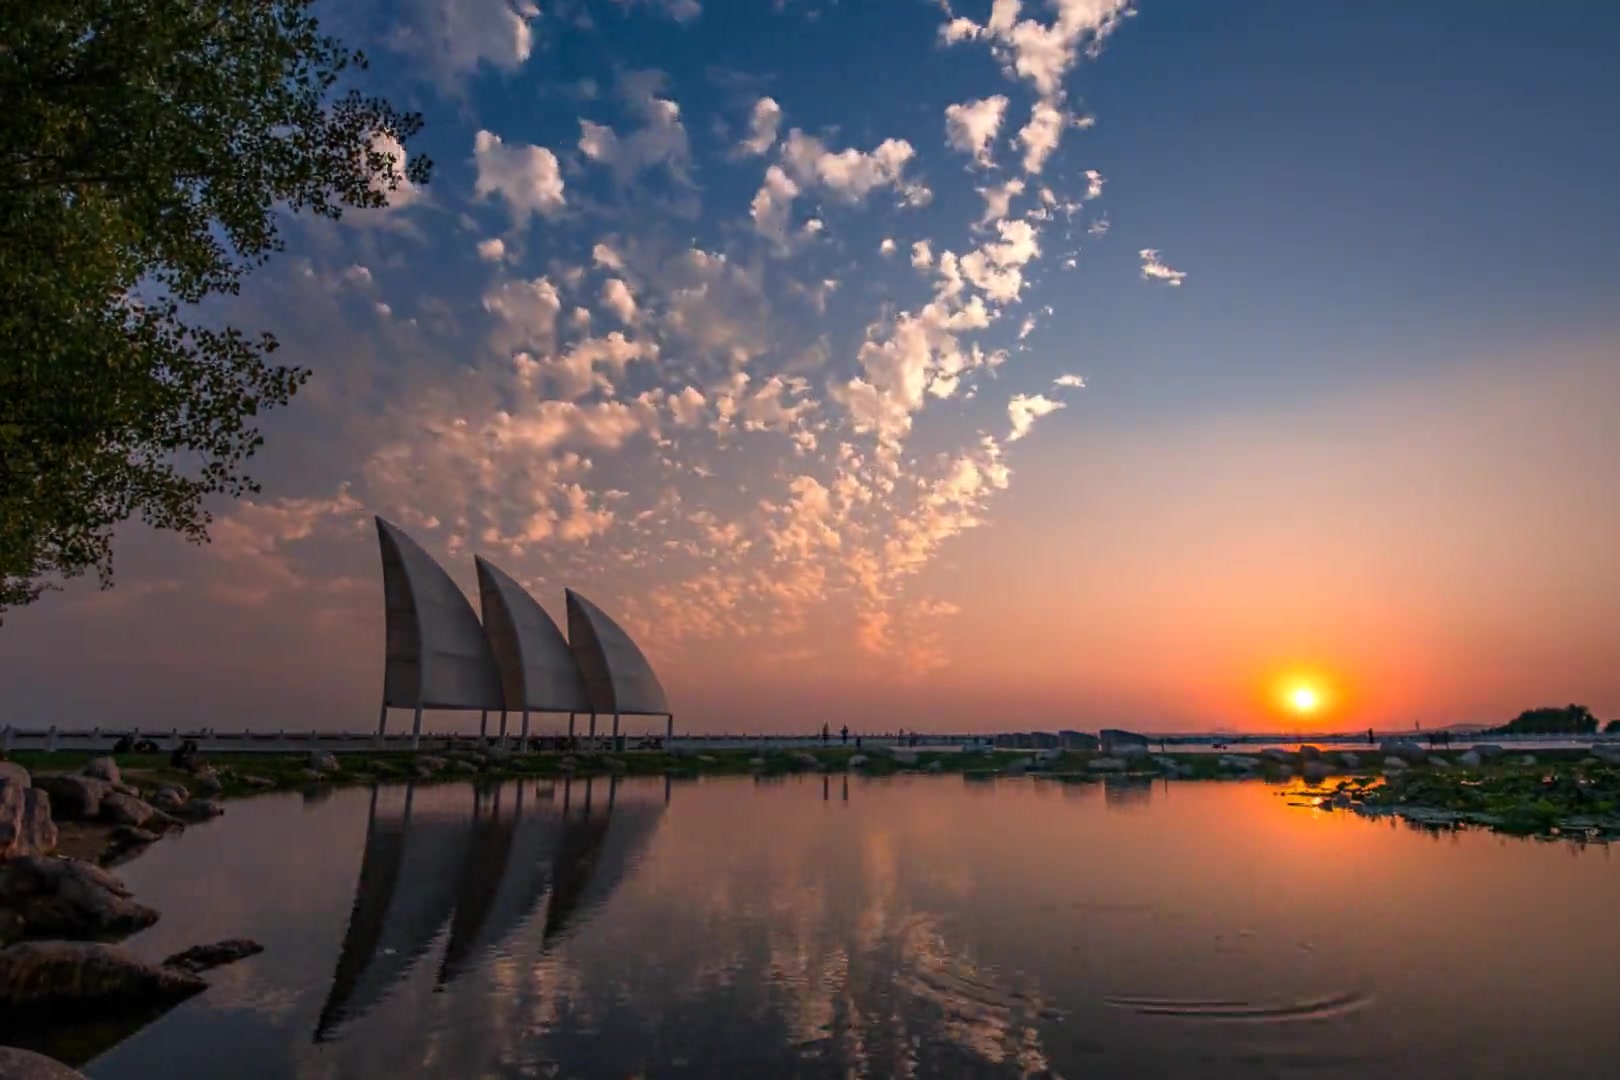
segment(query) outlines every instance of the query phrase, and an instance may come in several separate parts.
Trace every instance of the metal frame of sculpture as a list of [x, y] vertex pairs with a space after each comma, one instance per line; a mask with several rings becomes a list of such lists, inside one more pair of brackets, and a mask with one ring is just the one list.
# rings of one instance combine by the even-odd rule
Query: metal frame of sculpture
[[663, 689], [649, 662], [629, 634], [597, 606], [572, 589], [565, 589], [569, 643], [584, 679], [592, 705], [591, 736], [594, 740], [596, 714], [611, 715], [613, 720], [612, 734], [616, 745], [622, 715], [662, 716], [666, 718], [666, 741], [673, 738], [673, 718]]
[[[501, 674], [506, 705], [501, 711], [499, 738], [505, 744], [509, 710], [521, 710], [520, 750], [528, 747], [530, 712], [569, 712], [571, 735], [577, 713], [594, 711], [585, 681], [567, 639], [544, 607], [512, 577], [481, 557], [475, 557], [484, 627]], [[487, 712], [481, 720], [480, 737], [487, 735]]]
[[396, 525], [376, 516], [384, 579], [386, 638], [384, 683], [378, 728], [379, 738], [385, 734], [389, 707], [413, 708], [412, 748], [418, 747], [423, 709], [488, 710], [506, 707], [501, 675], [483, 626], [460, 587], [432, 557]]
[[419, 747], [423, 709], [480, 710], [480, 738], [487, 737], [489, 711], [500, 710], [500, 741], [505, 744], [509, 711], [522, 712], [520, 747], [527, 749], [530, 712], [569, 712], [569, 737], [574, 737], [577, 714], [590, 714], [589, 738], [595, 743], [597, 716], [612, 716], [612, 735], [616, 745], [622, 716], [664, 716], [667, 740], [673, 739], [673, 719], [664, 690], [642, 651], [623, 628], [594, 604], [572, 590], [565, 590], [568, 626], [567, 638], [541, 604], [515, 580], [482, 557], [475, 557], [483, 619], [444, 568], [398, 526], [376, 516], [384, 581], [386, 638], [383, 698], [379, 713], [378, 738], [385, 736], [389, 707], [413, 709], [412, 749]]

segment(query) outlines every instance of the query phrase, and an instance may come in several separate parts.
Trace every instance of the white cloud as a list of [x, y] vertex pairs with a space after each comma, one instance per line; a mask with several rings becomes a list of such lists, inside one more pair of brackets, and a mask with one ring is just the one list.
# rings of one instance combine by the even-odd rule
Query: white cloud
[[933, 255], [929, 242], [925, 240], [920, 240], [913, 243], [911, 251], [911, 265], [916, 268], [925, 270], [931, 268], [933, 264]]
[[406, 178], [407, 152], [397, 138], [385, 132], [375, 132], [368, 140], [368, 151], [388, 158], [386, 176], [371, 175], [368, 184], [372, 191], [385, 195], [387, 200], [386, 210], [397, 210], [418, 202], [425, 192]]
[[1012, 199], [1025, 192], [1025, 183], [1022, 179], [1014, 178], [1003, 184], [978, 189], [986, 202], [986, 207], [979, 224], [988, 224], [997, 222], [1006, 217], [1009, 212]]
[[1157, 249], [1140, 249], [1139, 254], [1141, 261], [1141, 273], [1144, 280], [1160, 280], [1171, 286], [1181, 286], [1187, 274], [1173, 269], [1161, 261]]
[[531, 23], [540, 13], [538, 7], [526, 0], [416, 0], [415, 17], [398, 38], [406, 49], [426, 54], [441, 74], [450, 77], [471, 73], [485, 64], [506, 71], [518, 70], [530, 57], [535, 43]]
[[751, 203], [751, 215], [755, 230], [762, 235], [780, 242], [784, 240], [794, 200], [800, 192], [798, 185], [777, 165], [767, 167], [763, 183]]
[[595, 264], [620, 273], [624, 272], [625, 264], [621, 255], [611, 246], [604, 242], [598, 242], [593, 246], [592, 257]]
[[1080, 376], [1072, 374], [1063, 374], [1054, 379], [1053, 384], [1056, 387], [1073, 388], [1082, 388], [1085, 386], [1084, 379]]
[[534, 214], [553, 216], [565, 206], [564, 185], [555, 155], [544, 147], [520, 144], [507, 146], [499, 136], [481, 129], [475, 136], [474, 155], [476, 168], [475, 197], [482, 199], [497, 194], [506, 202], [515, 224], [521, 226]]
[[923, 185], [907, 182], [904, 175], [905, 166], [916, 156], [913, 148], [906, 140], [886, 139], [869, 153], [851, 148], [836, 152], [830, 151], [820, 139], [793, 128], [782, 148], [782, 158], [787, 171], [801, 186], [819, 188], [845, 203], [862, 203], [873, 190], [889, 186], [900, 192], [906, 202], [919, 206], [932, 196]]
[[522, 349], [549, 350], [554, 345], [557, 316], [561, 309], [560, 297], [556, 289], [546, 277], [530, 280], [506, 280], [485, 293], [482, 299], [484, 308], [497, 317], [498, 324], [491, 337], [491, 343], [500, 352]]
[[894, 254], [897, 246], [895, 241], [891, 238], [886, 237], [880, 242], [879, 249], [880, 254], [886, 257], [890, 256]]
[[610, 168], [620, 183], [627, 183], [639, 173], [662, 165], [678, 180], [684, 180], [689, 156], [688, 135], [680, 119], [680, 108], [673, 100], [658, 96], [666, 81], [660, 72], [642, 71], [621, 76], [620, 95], [644, 122], [643, 126], [627, 136], [620, 136], [611, 127], [580, 118], [581, 136], [577, 147], [589, 160]]
[[947, 139], [951, 146], [973, 157], [975, 161], [984, 166], [992, 165], [990, 148], [1002, 124], [1009, 99], [1002, 95], [995, 95], [990, 97], [948, 106], [945, 111]]
[[606, 281], [603, 287], [601, 297], [602, 302], [615, 316], [620, 322], [629, 325], [636, 321], [638, 314], [638, 306], [634, 296], [629, 287], [621, 278], [611, 278]]
[[477, 252], [480, 259], [484, 261], [500, 263], [505, 259], [506, 253], [505, 244], [501, 238], [497, 237], [479, 241], [477, 245]]
[[1087, 190], [1085, 196], [1085, 200], [1094, 200], [1101, 196], [1106, 179], [1096, 170], [1092, 169], [1085, 171], [1084, 175], [1087, 181]]
[[1064, 125], [1064, 113], [1052, 101], [1044, 99], [1033, 105], [1029, 122], [1019, 131], [1018, 140], [1025, 148], [1023, 167], [1027, 173], [1040, 173], [1047, 160], [1059, 145]]
[[960, 258], [962, 275], [994, 303], [1004, 304], [1016, 301], [1021, 294], [1023, 283], [1022, 268], [1040, 254], [1036, 230], [1027, 220], [1013, 219], [997, 222], [1000, 239], [988, 243]]
[[685, 427], [695, 426], [701, 422], [705, 405], [704, 394], [688, 384], [680, 393], [668, 395], [667, 405], [676, 423]]
[[1030, 431], [1036, 420], [1065, 407], [1065, 403], [1047, 398], [1040, 394], [1029, 395], [1017, 394], [1009, 401], [1008, 408], [1011, 430], [1007, 441], [1011, 442], [1022, 438]]
[[1019, 0], [995, 0], [989, 20], [982, 27], [962, 18], [953, 19], [942, 28], [942, 38], [949, 43], [971, 40], [988, 40], [1009, 76], [1027, 79], [1044, 99], [1056, 95], [1082, 50], [1092, 54], [1130, 11], [1127, 0], [1051, 0], [1058, 14], [1050, 24], [1034, 19], [1018, 20]]
[[771, 97], [763, 96], [755, 104], [750, 114], [749, 135], [738, 146], [738, 152], [750, 156], [764, 155], [775, 142], [782, 113], [780, 105]]

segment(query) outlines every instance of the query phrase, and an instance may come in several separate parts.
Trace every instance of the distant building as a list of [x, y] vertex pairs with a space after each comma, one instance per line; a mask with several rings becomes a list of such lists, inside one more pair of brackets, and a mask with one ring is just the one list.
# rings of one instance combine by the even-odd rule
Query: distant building
[[1112, 753], [1122, 748], [1139, 746], [1144, 747], [1148, 746], [1150, 740], [1146, 735], [1118, 729], [1103, 729], [1099, 734], [1100, 747], [1104, 753]]
[[1061, 746], [1066, 749], [1091, 751], [1098, 750], [1100, 743], [1099, 738], [1095, 735], [1083, 732], [1071, 730], [1063, 730], [1058, 733], [1058, 738]]

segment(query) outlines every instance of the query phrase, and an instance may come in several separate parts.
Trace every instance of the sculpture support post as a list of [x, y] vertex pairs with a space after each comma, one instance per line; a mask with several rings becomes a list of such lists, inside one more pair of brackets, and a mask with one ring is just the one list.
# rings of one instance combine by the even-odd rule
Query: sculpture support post
[[530, 713], [529, 709], [523, 709], [521, 719], [521, 729], [519, 743], [519, 752], [526, 752], [528, 748]]
[[673, 752], [673, 714], [667, 714], [666, 719], [666, 738], [664, 750], [667, 754]]
[[568, 736], [570, 743], [570, 748], [575, 735], [576, 714], [573, 712], [569, 712]]
[[500, 715], [499, 736], [499, 746], [504, 750], [507, 744], [508, 716], [507, 710], [503, 708]]
[[420, 746], [420, 734], [423, 708], [420, 703], [415, 706], [413, 719], [411, 750], [417, 750]]
[[592, 712], [590, 716], [588, 734], [588, 745], [593, 752], [598, 748], [596, 744], [596, 713]]
[[611, 748], [615, 753], [620, 752], [620, 714], [616, 711], [613, 716]]
[[480, 719], [480, 742], [483, 743], [487, 738], [488, 710], [481, 710]]
[[385, 698], [379, 710], [379, 715], [377, 731], [377, 737], [380, 745], [385, 735], [388, 709], [388, 705]]

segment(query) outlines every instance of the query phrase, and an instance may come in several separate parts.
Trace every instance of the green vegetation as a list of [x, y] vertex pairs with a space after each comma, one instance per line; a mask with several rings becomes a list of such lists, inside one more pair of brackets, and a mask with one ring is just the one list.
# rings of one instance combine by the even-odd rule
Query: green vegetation
[[1611, 735], [1620, 735], [1620, 719], [1609, 721], [1604, 728], [1604, 733]]
[[1492, 730], [1489, 734], [1542, 735], [1579, 734], [1588, 735], [1597, 732], [1598, 721], [1586, 706], [1572, 704], [1562, 707], [1545, 707], [1527, 710], [1506, 725]]
[[347, 208], [383, 208], [402, 184], [426, 182], [431, 163], [419, 156], [406, 167], [403, 143], [420, 129], [420, 117], [337, 85], [366, 60], [321, 31], [306, 0], [27, 0], [0, 5], [0, 372], [0, 609], [31, 603], [57, 579], [96, 569], [104, 587], [111, 583], [113, 527], [134, 516], [197, 541], [207, 539], [206, 496], [256, 491], [243, 466], [262, 441], [252, 422], [260, 411], [287, 403], [308, 372], [266, 363], [276, 339], [202, 321], [196, 305], [210, 296], [236, 293], [246, 274], [282, 246], [276, 220], [283, 207], [336, 219]]

